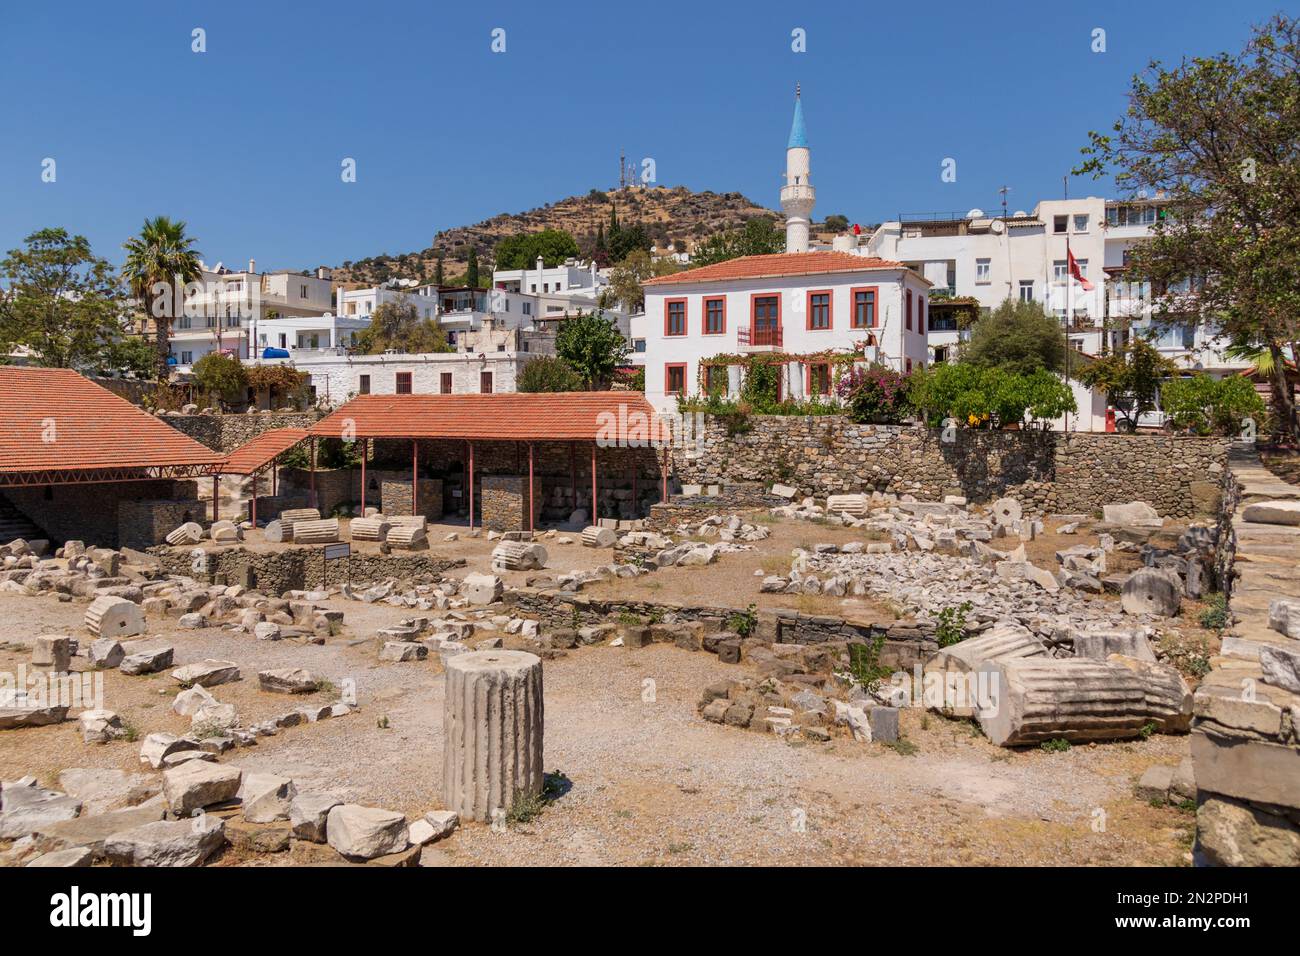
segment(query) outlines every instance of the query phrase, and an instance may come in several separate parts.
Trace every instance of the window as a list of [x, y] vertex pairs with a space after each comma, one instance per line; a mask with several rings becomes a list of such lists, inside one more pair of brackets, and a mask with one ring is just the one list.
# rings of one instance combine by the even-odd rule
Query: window
[[665, 301], [665, 336], [682, 336], [687, 334], [687, 299], [670, 299]]
[[646, 340], [642, 338], [633, 339], [633, 351], [637, 353], [644, 353], [646, 350]]
[[1080, 259], [1076, 258], [1076, 264], [1081, 276], [1086, 279], [1088, 276], [1088, 259]]
[[808, 365], [808, 390], [810, 395], [817, 396], [826, 396], [830, 394], [830, 363], [813, 363]]
[[524, 302], [526, 303], [522, 303], [522, 310], [524, 315], [531, 315], [531, 303]]
[[453, 373], [449, 372], [442, 372], [440, 375], [440, 394], [451, 394], [453, 390]]
[[1066, 215], [1055, 215], [1053, 222], [1053, 231], [1057, 234], [1063, 234], [1067, 232], [1068, 226], [1068, 221], [1069, 217]]
[[665, 365], [665, 394], [685, 394], [686, 363], [678, 363]]
[[905, 363], [905, 369], [906, 373], [910, 374], [913, 368], [913, 364], [912, 359], [908, 358]]
[[308, 286], [305, 284], [300, 284], [300, 298], [304, 299], [308, 298]]
[[935, 364], [942, 364], [947, 361], [949, 348], [945, 347], [937, 347], [933, 349], [933, 359]]
[[855, 329], [872, 328], [876, 326], [876, 317], [877, 287], [855, 288], [851, 291], [853, 307], [851, 327]]
[[176, 324], [178, 328], [185, 329], [190, 329], [192, 326], [192, 319], [189, 315], [179, 317]]
[[911, 331], [913, 327], [912, 315], [913, 307], [912, 291], [910, 289], [906, 291], [905, 308], [905, 322], [907, 331]]
[[1087, 233], [1089, 224], [1089, 215], [1085, 214], [1076, 214], [1074, 217], [1074, 233]]
[[359, 376], [359, 394], [364, 395], [370, 394], [371, 390], [371, 378], [369, 374], [364, 374]]
[[976, 258], [976, 273], [975, 280], [977, 284], [989, 284], [991, 281], [991, 258]]
[[704, 299], [704, 309], [705, 317], [704, 334], [712, 335], [725, 333], [725, 297], [711, 297]]
[[397, 372], [395, 376], [395, 394], [412, 394], [412, 372]]
[[807, 296], [807, 329], [812, 330], [830, 330], [832, 326], [832, 310], [831, 301], [832, 295], [829, 290], [810, 291]]
[[180, 362], [184, 365], [190, 365], [193, 361], [193, 355], [192, 351], [182, 351]]
[[1068, 274], [1068, 264], [1067, 260], [1054, 260], [1053, 265], [1053, 280], [1057, 283], [1063, 283], [1067, 280]]
[[717, 388], [719, 396], [725, 394], [727, 389], [727, 374], [724, 366], [706, 365], [702, 368], [704, 394], [712, 396]]
[[916, 330], [923, 335], [925, 334], [925, 297], [919, 294], [916, 298]]
[[1019, 300], [1022, 302], [1034, 302], [1034, 284], [1033, 280], [1019, 280]]
[[484, 394], [489, 394], [493, 392], [493, 373], [490, 371], [484, 371], [480, 373], [480, 392]]

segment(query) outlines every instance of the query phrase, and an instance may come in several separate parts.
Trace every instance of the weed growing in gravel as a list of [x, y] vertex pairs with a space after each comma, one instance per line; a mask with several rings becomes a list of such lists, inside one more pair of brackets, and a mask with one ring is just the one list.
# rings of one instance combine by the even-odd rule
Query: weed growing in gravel
[[140, 731], [135, 725], [127, 721], [123, 721], [121, 729], [121, 739], [130, 742], [136, 742], [140, 737]]
[[855, 643], [849, 645], [849, 676], [870, 693], [875, 693], [879, 688], [881, 683], [891, 675], [891, 669], [880, 662], [879, 655], [884, 643], [884, 636], [880, 635], [868, 643]]
[[377, 728], [383, 730], [390, 729], [390, 723], [387, 714], [378, 718], [377, 723]]
[[1207, 607], [1201, 614], [1199, 620], [1200, 626], [1210, 630], [1221, 631], [1228, 625], [1228, 615], [1225, 596], [1220, 592], [1214, 592], [1207, 597], [1206, 601]]
[[202, 721], [192, 726], [190, 736], [200, 740], [218, 737], [225, 736], [226, 732], [226, 728], [217, 722], [209, 721]]
[[544, 774], [543, 788], [539, 794], [523, 794], [518, 796], [506, 818], [506, 823], [510, 826], [528, 823], [537, 818], [546, 807], [572, 788], [572, 783], [565, 773], [558, 770], [552, 773]]
[[335, 686], [333, 682], [327, 679], [321, 679], [317, 681], [316, 692], [331, 693], [335, 691]]
[[1040, 749], [1046, 752], [1063, 752], [1071, 749], [1071, 745], [1069, 741], [1063, 738], [1057, 738], [1044, 741], [1040, 744]]
[[905, 737], [901, 737], [896, 741], [886, 742], [882, 742], [884, 746], [893, 750], [901, 756], [915, 756], [919, 751], [919, 746]]
[[1144, 740], [1149, 739], [1156, 730], [1158, 726], [1153, 722], [1149, 722], [1140, 728], [1139, 733], [1140, 737]]

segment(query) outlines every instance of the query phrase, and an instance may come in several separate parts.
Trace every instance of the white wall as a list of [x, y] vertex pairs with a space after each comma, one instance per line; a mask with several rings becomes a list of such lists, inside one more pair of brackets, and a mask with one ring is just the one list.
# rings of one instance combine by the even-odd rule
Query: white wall
[[[755, 295], [774, 294], [780, 295], [780, 322], [783, 332], [782, 352], [797, 354], [834, 350], [849, 352], [871, 332], [882, 348], [881, 360], [903, 371], [909, 359], [916, 368], [927, 361], [926, 336], [915, 327], [908, 333], [903, 316], [905, 289], [911, 289], [915, 302], [929, 297], [929, 285], [908, 270], [892, 269], [810, 276], [646, 286], [644, 330], [647, 399], [662, 411], [675, 407], [676, 396], [665, 394], [666, 364], [685, 363], [687, 393], [696, 393], [700, 360], [720, 354], [746, 351], [738, 342], [738, 329], [751, 327], [751, 301]], [[851, 329], [852, 302], [851, 289], [864, 286], [877, 288], [877, 326], [871, 330]], [[808, 330], [807, 293], [814, 290], [829, 290], [832, 295], [831, 330]], [[664, 336], [666, 301], [683, 298], [687, 300], [687, 335]], [[724, 295], [726, 302], [724, 334], [704, 334], [704, 298]]]

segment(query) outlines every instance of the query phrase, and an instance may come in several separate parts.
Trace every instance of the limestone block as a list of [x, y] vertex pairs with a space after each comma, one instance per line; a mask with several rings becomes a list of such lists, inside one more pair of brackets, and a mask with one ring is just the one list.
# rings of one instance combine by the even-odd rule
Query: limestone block
[[476, 573], [467, 575], [462, 582], [458, 593], [466, 598], [470, 604], [479, 605], [491, 604], [501, 599], [503, 591], [503, 583], [500, 578], [495, 575], [481, 574]]
[[1135, 572], [1125, 581], [1121, 593], [1121, 606], [1127, 614], [1145, 614], [1167, 617], [1177, 615], [1181, 606], [1181, 583], [1174, 573], [1153, 568], [1142, 568]]
[[72, 650], [72, 642], [70, 636], [42, 635], [35, 639], [32, 656], [32, 664], [39, 667], [47, 667], [57, 672], [65, 672], [70, 669]]
[[391, 547], [407, 550], [412, 550], [427, 546], [427, 538], [425, 529], [413, 523], [397, 524], [390, 527], [386, 535], [386, 541]]
[[590, 526], [582, 531], [581, 536], [582, 544], [587, 547], [598, 548], [612, 548], [617, 540], [617, 535], [613, 529], [595, 526]]
[[385, 540], [392, 526], [388, 520], [383, 518], [353, 518], [349, 525], [350, 538], [354, 541], [381, 541]]
[[84, 625], [91, 634], [98, 638], [120, 638], [143, 634], [145, 630], [145, 621], [143, 612], [138, 604], [116, 597], [104, 595], [95, 599], [88, 608], [84, 617]]

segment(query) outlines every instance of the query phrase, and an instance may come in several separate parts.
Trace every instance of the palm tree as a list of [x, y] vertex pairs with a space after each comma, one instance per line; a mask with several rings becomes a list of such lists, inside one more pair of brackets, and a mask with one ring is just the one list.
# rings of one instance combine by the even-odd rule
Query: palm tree
[[139, 236], [128, 239], [123, 246], [127, 253], [122, 273], [132, 293], [144, 306], [155, 324], [155, 342], [160, 380], [165, 380], [174, 303], [181, 301], [183, 284], [200, 279], [199, 252], [192, 247], [195, 240], [185, 234], [186, 223], [163, 216], [145, 220]]

